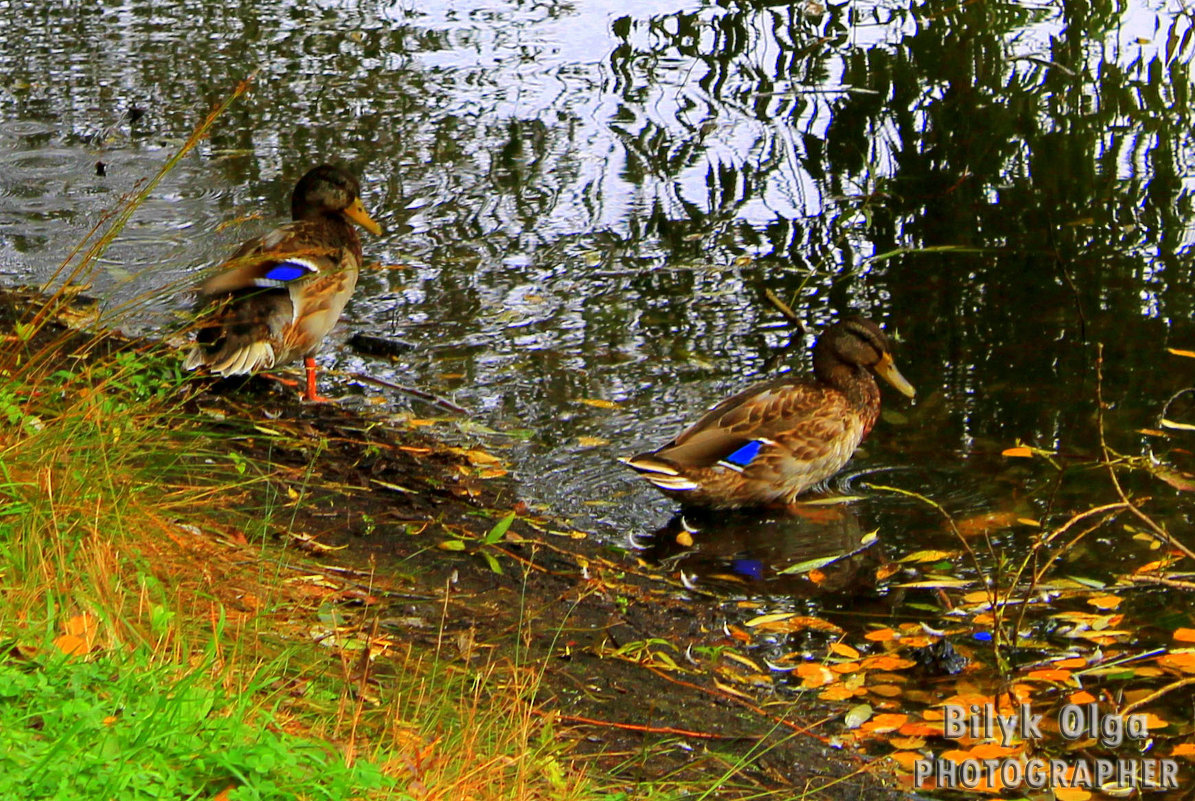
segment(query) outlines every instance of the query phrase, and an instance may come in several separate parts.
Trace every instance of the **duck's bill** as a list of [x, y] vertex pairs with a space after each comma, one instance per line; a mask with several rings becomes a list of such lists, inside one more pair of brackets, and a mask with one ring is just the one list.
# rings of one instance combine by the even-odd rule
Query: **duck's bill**
[[890, 354], [885, 354], [875, 368], [876, 373], [904, 395], [909, 398], [914, 398], [916, 390], [898, 371], [892, 359]]
[[382, 234], [382, 228], [371, 217], [365, 209], [359, 197], [344, 211], [345, 215], [363, 228], [376, 236]]

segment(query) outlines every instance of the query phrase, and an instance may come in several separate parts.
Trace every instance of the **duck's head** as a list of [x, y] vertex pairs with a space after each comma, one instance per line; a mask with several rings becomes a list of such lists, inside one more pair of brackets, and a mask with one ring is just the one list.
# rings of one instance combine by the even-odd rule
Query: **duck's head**
[[342, 168], [330, 165], [322, 165], [308, 171], [297, 183], [292, 194], [292, 216], [294, 220], [312, 220], [332, 215], [340, 215], [357, 224], [374, 235], [380, 235], [382, 230], [365, 209], [360, 198], [360, 184], [354, 176]]
[[870, 369], [907, 397], [913, 398], [916, 390], [897, 370], [890, 351], [890, 340], [877, 324], [870, 320], [859, 316], [846, 317], [823, 333], [814, 349], [814, 361], [815, 371], [820, 372], [835, 363]]

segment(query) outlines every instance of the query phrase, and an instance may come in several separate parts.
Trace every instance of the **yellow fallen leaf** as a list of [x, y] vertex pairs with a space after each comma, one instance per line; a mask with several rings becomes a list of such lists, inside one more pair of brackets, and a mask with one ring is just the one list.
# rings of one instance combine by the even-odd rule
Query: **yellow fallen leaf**
[[583, 398], [579, 402], [593, 407], [605, 409], [614, 409], [619, 408], [617, 403], [605, 399]]
[[591, 436], [579, 436], [577, 439], [577, 444], [581, 447], [587, 448], [592, 447], [599, 447], [609, 444], [609, 440], [603, 438]]
[[1001, 455], [1007, 457], [1026, 458], [1030, 458], [1034, 455], [1032, 449], [1024, 446], [1018, 446], [1003, 450]]
[[1114, 609], [1120, 605], [1123, 601], [1122, 597], [1114, 595], [1101, 595], [1087, 599], [1087, 604], [1103, 610], [1107, 610]]
[[1174, 355], [1190, 358], [1195, 358], [1195, 351], [1172, 348], [1168, 348], [1165, 350]]
[[943, 560], [952, 559], [958, 555], [958, 551], [934, 550], [920, 550], [907, 555], [898, 560], [900, 563], [919, 562], [933, 562]]
[[1180, 642], [1195, 642], [1195, 629], [1191, 628], [1179, 628], [1174, 631], [1173, 636], [1174, 640]]

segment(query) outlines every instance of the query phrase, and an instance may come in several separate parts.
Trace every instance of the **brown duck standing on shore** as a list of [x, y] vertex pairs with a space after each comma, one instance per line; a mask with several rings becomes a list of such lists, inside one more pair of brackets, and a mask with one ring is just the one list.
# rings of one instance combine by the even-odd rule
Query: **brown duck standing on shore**
[[200, 302], [204, 310], [194, 345], [183, 362], [185, 370], [205, 366], [214, 374], [224, 377], [256, 373], [303, 357], [306, 369], [304, 399], [320, 403], [329, 400], [317, 394], [314, 354], [340, 317], [355, 288], [362, 260], [361, 244], [353, 222], [378, 236], [382, 230], [363, 208], [358, 179], [338, 166], [322, 165], [307, 172], [295, 186], [291, 200], [293, 222], [281, 226], [264, 235], [244, 243], [215, 275], [199, 286]]
[[789, 374], [751, 387], [722, 402], [664, 447], [622, 461], [667, 495], [685, 505], [724, 508], [792, 503], [801, 492], [840, 471], [879, 417], [880, 395], [872, 370], [910, 399], [916, 391], [893, 365], [888, 338], [874, 322], [861, 317], [848, 317], [826, 330], [813, 349], [813, 376]]

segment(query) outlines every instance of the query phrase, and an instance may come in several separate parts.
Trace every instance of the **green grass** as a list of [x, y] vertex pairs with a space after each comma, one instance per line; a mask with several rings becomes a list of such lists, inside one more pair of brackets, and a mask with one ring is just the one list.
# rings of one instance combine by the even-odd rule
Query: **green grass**
[[[31, 660], [10, 658], [0, 662], [0, 734], [0, 797], [31, 799], [178, 799], [209, 798], [230, 787], [229, 801], [279, 801], [353, 798], [364, 792], [392, 786], [395, 782], [366, 761], [349, 767], [329, 744], [272, 730], [268, 718], [255, 708], [254, 692], [232, 697], [207, 681], [212, 659], [190, 670], [164, 663], [143, 648], [128, 652], [110, 651], [86, 661], [52, 653]], [[273, 679], [267, 672], [256, 677], [262, 684]]]

